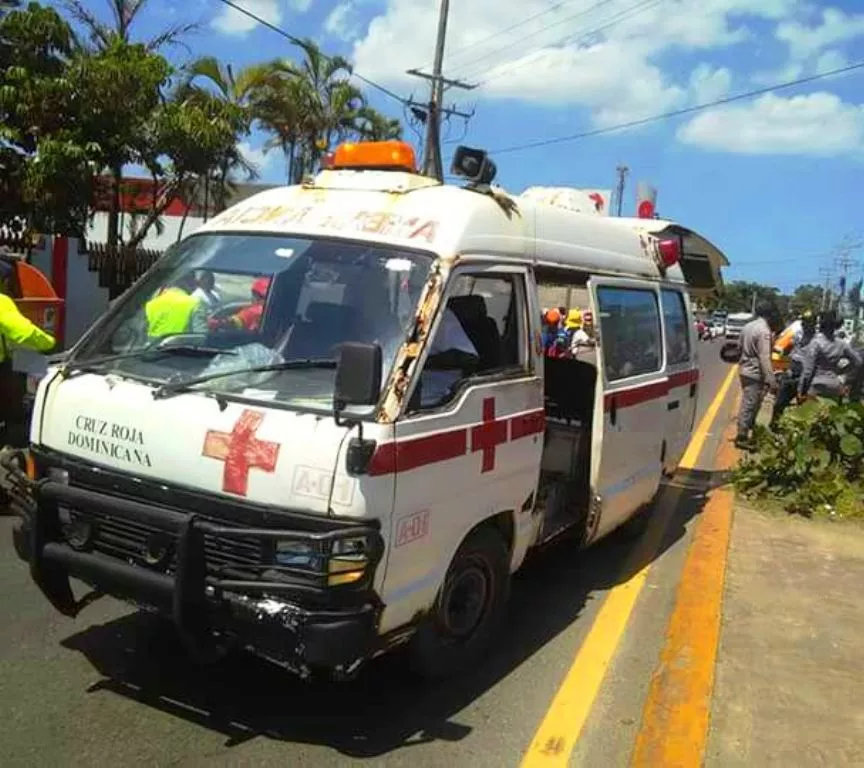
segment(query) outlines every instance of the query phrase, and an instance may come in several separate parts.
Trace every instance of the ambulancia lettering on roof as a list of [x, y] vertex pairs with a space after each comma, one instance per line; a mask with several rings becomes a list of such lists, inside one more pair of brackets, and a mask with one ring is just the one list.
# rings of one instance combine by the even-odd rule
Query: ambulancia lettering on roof
[[249, 225], [285, 227], [292, 225], [329, 230], [343, 233], [352, 232], [377, 235], [406, 240], [419, 240], [432, 244], [439, 228], [439, 221], [411, 215], [402, 215], [390, 212], [371, 210], [347, 211], [319, 205], [285, 205], [271, 206], [253, 205], [228, 210], [213, 221], [214, 226], [237, 225]]

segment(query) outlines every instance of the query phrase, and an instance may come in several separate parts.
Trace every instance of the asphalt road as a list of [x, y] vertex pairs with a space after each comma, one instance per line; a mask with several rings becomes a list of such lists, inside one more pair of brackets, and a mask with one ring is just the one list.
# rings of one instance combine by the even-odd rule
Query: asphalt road
[[[267, 663], [241, 654], [204, 670], [191, 665], [169, 635], [151, 617], [104, 597], [71, 621], [54, 612], [30, 581], [26, 568], [15, 556], [11, 543], [12, 519], [0, 518], [0, 739], [4, 765], [223, 765], [342, 766], [370, 759], [384, 765], [518, 766], [609, 590], [643, 565], [636, 544], [614, 535], [579, 557], [565, 547], [545, 553], [516, 576], [508, 622], [493, 653], [473, 673], [442, 685], [421, 688], [406, 675], [403, 659], [397, 655], [370, 664], [355, 682], [338, 685], [305, 684]], [[625, 765], [671, 604], [692, 517], [697, 514], [704, 495], [679, 484], [662, 489], [657, 507], [669, 507], [670, 519], [660, 551], [571, 761], [579, 765]], [[702, 378], [699, 419], [729, 368], [719, 360], [719, 343], [701, 345]]]

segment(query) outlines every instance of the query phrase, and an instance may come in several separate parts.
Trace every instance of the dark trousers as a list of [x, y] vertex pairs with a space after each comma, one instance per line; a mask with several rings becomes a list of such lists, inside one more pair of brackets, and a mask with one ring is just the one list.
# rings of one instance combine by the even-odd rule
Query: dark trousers
[[776, 423], [786, 409], [792, 402], [796, 396], [802, 371], [800, 363], [792, 363], [788, 372], [783, 376], [776, 394], [771, 420], [772, 426]]
[[762, 380], [741, 376], [740, 381], [742, 393], [740, 407], [737, 422], [737, 440], [748, 440], [756, 422], [765, 394], [765, 385]]

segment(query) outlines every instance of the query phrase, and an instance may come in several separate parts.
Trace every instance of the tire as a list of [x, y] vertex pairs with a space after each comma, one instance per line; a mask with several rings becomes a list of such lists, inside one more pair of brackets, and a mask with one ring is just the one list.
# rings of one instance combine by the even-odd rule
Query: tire
[[451, 563], [432, 610], [423, 620], [409, 646], [409, 662], [412, 670], [426, 680], [438, 680], [452, 676], [464, 670], [477, 660], [490, 643], [505, 613], [510, 590], [509, 550], [501, 534], [493, 526], [483, 526], [471, 532], [461, 545]]

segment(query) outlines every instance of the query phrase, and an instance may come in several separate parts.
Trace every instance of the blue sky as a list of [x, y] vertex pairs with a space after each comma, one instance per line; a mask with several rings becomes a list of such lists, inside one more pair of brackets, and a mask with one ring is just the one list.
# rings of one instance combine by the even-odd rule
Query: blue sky
[[[452, 3], [445, 73], [480, 85], [474, 90], [448, 92], [448, 100], [476, 112], [466, 127], [459, 119], [450, 125], [448, 151], [459, 141], [492, 150], [499, 169], [498, 181], [513, 193], [535, 184], [611, 189], [617, 164], [624, 163], [631, 169], [624, 205], [625, 214], [634, 208], [635, 182], [643, 179], [658, 188], [658, 212], [701, 232], [724, 250], [732, 263], [726, 279], [756, 279], [788, 291], [801, 282], [819, 282], [819, 268], [831, 265], [833, 248], [849, 233], [864, 235], [864, 70], [643, 127], [539, 148], [495, 154], [495, 150], [610, 126], [864, 61], [864, 3], [858, 0], [823, 3], [802, 0], [492, 0], [458, 0]], [[253, 12], [297, 36], [315, 38], [326, 52], [345, 54], [361, 74], [405, 96], [427, 97], [426, 85], [403, 74], [408, 67], [431, 67], [438, 0], [237, 0]], [[214, 55], [237, 66], [298, 53], [284, 38], [227, 8], [220, 0], [151, 0], [137, 32], [142, 37], [173, 22], [199, 21], [202, 29], [187, 39], [193, 55]], [[278, 152], [260, 154], [263, 137], [255, 133], [245, 147], [267, 182], [284, 179], [284, 164]], [[402, 105], [373, 89], [365, 88], [372, 105], [394, 117], [403, 117]], [[87, 5], [100, 13], [107, 11], [105, 0], [88, 0]], [[181, 64], [190, 54], [177, 48], [168, 55]]]

